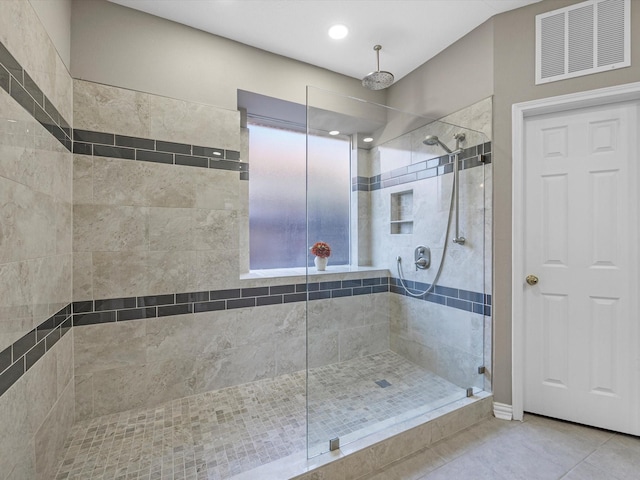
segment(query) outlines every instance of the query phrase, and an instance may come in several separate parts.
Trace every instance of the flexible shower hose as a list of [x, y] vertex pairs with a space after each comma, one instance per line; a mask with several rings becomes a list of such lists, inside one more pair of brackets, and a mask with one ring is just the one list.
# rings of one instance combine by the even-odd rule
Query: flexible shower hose
[[400, 255], [396, 257], [398, 274], [402, 286], [408, 295], [415, 297], [421, 297], [430, 293], [432, 293], [438, 281], [442, 271], [445, 257], [449, 240], [449, 236], [453, 207], [454, 193], [454, 189], [457, 188], [454, 177], [452, 185], [450, 205], [448, 217], [445, 237], [442, 256], [440, 260], [439, 266], [435, 276], [430, 286], [424, 292], [416, 293], [411, 292], [405, 284]]

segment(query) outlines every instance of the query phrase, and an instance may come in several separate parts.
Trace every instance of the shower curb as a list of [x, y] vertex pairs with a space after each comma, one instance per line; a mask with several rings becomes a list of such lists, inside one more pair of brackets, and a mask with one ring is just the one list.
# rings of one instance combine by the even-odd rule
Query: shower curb
[[480, 392], [472, 397], [461, 399], [410, 420], [398, 424], [344, 446], [339, 450], [326, 453], [310, 459], [306, 459], [306, 452], [300, 452], [234, 476], [230, 480], [252, 480], [256, 478], [264, 479], [315, 480], [322, 478], [340, 478], [346, 480], [355, 480], [367, 477], [390, 464], [415, 453], [431, 445], [492, 416], [493, 402], [493, 395], [486, 392]]

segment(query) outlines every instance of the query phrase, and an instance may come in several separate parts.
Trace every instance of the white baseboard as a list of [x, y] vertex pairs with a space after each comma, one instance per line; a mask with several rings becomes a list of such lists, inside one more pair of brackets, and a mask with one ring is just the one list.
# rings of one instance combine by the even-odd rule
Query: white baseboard
[[505, 404], [497, 402], [493, 402], [493, 412], [495, 417], [499, 419], [512, 421], [513, 417], [513, 409], [512, 405]]

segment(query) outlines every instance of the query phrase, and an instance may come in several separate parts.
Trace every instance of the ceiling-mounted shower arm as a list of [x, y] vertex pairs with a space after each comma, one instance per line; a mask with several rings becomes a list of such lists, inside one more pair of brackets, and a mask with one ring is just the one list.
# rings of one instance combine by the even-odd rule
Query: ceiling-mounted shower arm
[[371, 72], [362, 79], [362, 85], [366, 88], [373, 90], [380, 90], [389, 87], [394, 81], [394, 76], [389, 71], [380, 71], [380, 51], [383, 47], [380, 45], [375, 45], [373, 48], [376, 53], [377, 63], [377, 71]]

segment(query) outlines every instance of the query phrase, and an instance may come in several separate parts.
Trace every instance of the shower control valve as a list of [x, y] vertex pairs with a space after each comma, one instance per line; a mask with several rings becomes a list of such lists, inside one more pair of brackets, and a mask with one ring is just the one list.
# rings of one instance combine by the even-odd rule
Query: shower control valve
[[429, 247], [424, 246], [420, 245], [415, 248], [414, 255], [414, 263], [416, 267], [416, 271], [419, 269], [427, 269], [430, 267], [431, 259], [431, 253]]

